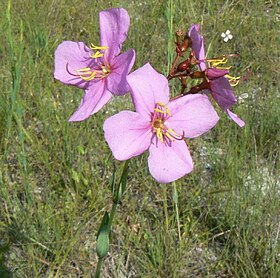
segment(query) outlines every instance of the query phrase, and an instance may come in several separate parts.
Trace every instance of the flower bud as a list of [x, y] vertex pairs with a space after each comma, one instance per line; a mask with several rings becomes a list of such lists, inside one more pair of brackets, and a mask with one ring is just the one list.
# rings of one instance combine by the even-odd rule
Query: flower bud
[[178, 72], [182, 72], [188, 70], [190, 65], [190, 60], [188, 57], [188, 59], [182, 62], [178, 65], [177, 70]]
[[180, 45], [182, 42], [183, 37], [183, 33], [182, 29], [178, 29], [176, 32], [176, 39], [177, 45]]
[[190, 77], [196, 79], [197, 78], [201, 78], [205, 77], [205, 73], [200, 71], [196, 71], [192, 73], [191, 72]]
[[183, 42], [181, 46], [181, 52], [183, 52], [187, 51], [188, 47], [191, 46], [191, 40], [188, 35], [185, 35], [184, 41]]
[[192, 87], [188, 93], [193, 94], [198, 93], [198, 92], [203, 90], [208, 89], [210, 88], [210, 84], [205, 80], [203, 82], [196, 86]]

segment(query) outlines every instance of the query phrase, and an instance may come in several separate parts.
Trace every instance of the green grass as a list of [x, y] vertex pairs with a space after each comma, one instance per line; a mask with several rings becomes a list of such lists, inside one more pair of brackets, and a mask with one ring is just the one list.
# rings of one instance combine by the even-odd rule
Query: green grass
[[[158, 185], [149, 174], [147, 166], [147, 153], [131, 160], [128, 188], [114, 221], [111, 251], [102, 268], [105, 277], [279, 277], [280, 237], [279, 125], [279, 7], [276, 1], [215, 0], [199, 1], [172, 0], [168, 1], [100, 1], [26, 1], [12, 1], [9, 17], [8, 1], [0, 2], [0, 56], [1, 60], [0, 89], [0, 135], [1, 145], [0, 160], [1, 164], [0, 179], [0, 277], [89, 277], [96, 267], [97, 259], [95, 252], [96, 234], [105, 210], [110, 210], [111, 200], [109, 185], [114, 165], [119, 168], [121, 164], [113, 160], [109, 149], [104, 140], [102, 126], [105, 119], [123, 109], [132, 109], [130, 97], [116, 98], [96, 115], [81, 123], [68, 123], [67, 119], [75, 111], [83, 94], [82, 90], [62, 85], [53, 79], [53, 56], [55, 48], [64, 40], [99, 43], [98, 13], [103, 9], [114, 7], [127, 8], [131, 18], [130, 34], [123, 49], [135, 48], [137, 55], [134, 70], [149, 61], [158, 71], [167, 73], [172, 57], [172, 33], [178, 28], [188, 29], [191, 23], [200, 23], [209, 57], [231, 53], [240, 53], [241, 59], [231, 61], [235, 75], [245, 75], [249, 68], [252, 72], [250, 78], [235, 88], [238, 97], [247, 92], [248, 96], [233, 109], [247, 124], [241, 130], [220, 111], [221, 121], [211, 132], [194, 140], [187, 140], [195, 162], [195, 171], [175, 183], [178, 193], [178, 215], [174, 198], [174, 185]], [[225, 44], [219, 35], [227, 29], [231, 30], [234, 39]], [[173, 81], [172, 87], [174, 95], [179, 84]]]

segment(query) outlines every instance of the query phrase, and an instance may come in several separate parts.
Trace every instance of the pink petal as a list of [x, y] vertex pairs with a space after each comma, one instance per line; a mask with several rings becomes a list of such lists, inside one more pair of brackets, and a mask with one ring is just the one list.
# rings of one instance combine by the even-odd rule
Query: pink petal
[[126, 10], [122, 8], [116, 8], [112, 9], [101, 11], [99, 15], [100, 29], [100, 40], [101, 46], [106, 46], [110, 48], [104, 54], [105, 59], [111, 61], [112, 57], [117, 56], [120, 52], [122, 47], [122, 43], [126, 40], [129, 28], [130, 23], [130, 19], [128, 14]]
[[168, 106], [170, 110], [172, 115], [165, 124], [176, 132], [180, 135], [184, 133], [185, 137], [189, 138], [193, 138], [201, 135], [208, 131], [215, 126], [219, 119], [219, 118], [208, 97], [205, 95], [196, 94], [198, 95], [188, 95], [174, 100], [170, 102]]
[[231, 119], [235, 122], [241, 127], [243, 127], [245, 124], [246, 123], [242, 120], [235, 114], [228, 109], [226, 111]]
[[236, 103], [236, 98], [233, 91], [231, 86], [227, 78], [225, 77], [221, 77], [210, 81], [210, 85], [211, 93], [213, 97], [220, 107], [225, 110], [229, 109], [232, 105]]
[[132, 48], [126, 52], [122, 53], [112, 60], [111, 68], [111, 72], [107, 79], [107, 88], [114, 94], [119, 95], [123, 95], [129, 91], [129, 86], [127, 82], [126, 78], [131, 69], [134, 64], [135, 58], [135, 52]]
[[161, 74], [155, 71], [151, 65], [148, 63], [142, 67], [133, 72], [127, 76], [127, 80], [131, 89], [132, 97], [136, 111], [142, 115], [149, 121], [151, 117], [151, 112], [153, 112], [157, 102], [160, 102], [164, 104], [167, 104], [169, 100], [169, 88], [167, 79]]
[[86, 88], [89, 83], [81, 79], [77, 74], [76, 70], [88, 67], [92, 65], [95, 61], [89, 55], [94, 52], [82, 42], [63, 41], [57, 48], [55, 52], [55, 64], [54, 77], [58, 80], [65, 84], [69, 85], [73, 85], [82, 88]]
[[176, 141], [172, 142], [171, 146], [166, 145], [159, 141], [160, 142], [151, 144], [149, 149], [150, 153], [148, 160], [149, 169], [152, 176], [160, 183], [168, 183], [176, 180], [191, 172], [193, 169], [193, 164], [192, 159], [187, 146], [184, 141]]
[[132, 157], [137, 156], [147, 150], [150, 144], [152, 135], [150, 127], [150, 123], [145, 120], [141, 115], [135, 112], [127, 111], [123, 111], [105, 120], [103, 128], [105, 133], [105, 138], [114, 156], [118, 160], [126, 160]]
[[[205, 56], [204, 43], [203, 37], [199, 34], [200, 26], [197, 24], [193, 24], [190, 29], [188, 34], [192, 41], [192, 50], [194, 51], [195, 55], [195, 57], [199, 60], [205, 60]], [[203, 61], [201, 61], [199, 65], [201, 70], [204, 71], [206, 68], [206, 63]]]
[[75, 121], [82, 121], [86, 119], [92, 115], [97, 112], [111, 99], [112, 95], [109, 91], [105, 89], [105, 80], [101, 80], [101, 81], [95, 83], [91, 83], [91, 86], [86, 90], [83, 98], [78, 109], [76, 111], [70, 118], [69, 120], [70, 122]]
[[225, 75], [229, 73], [229, 70], [220, 69], [214, 68], [209, 68], [207, 69], [206, 70], [206, 74], [207, 78], [211, 80], [216, 79]]

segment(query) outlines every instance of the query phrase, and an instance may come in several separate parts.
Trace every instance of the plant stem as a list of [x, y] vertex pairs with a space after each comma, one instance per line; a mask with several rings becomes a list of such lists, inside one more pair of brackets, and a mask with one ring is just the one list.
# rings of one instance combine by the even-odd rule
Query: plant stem
[[169, 80], [173, 78], [175, 77], [173, 76], [172, 75], [175, 69], [175, 67], [178, 61], [180, 56], [179, 55], [178, 53], [177, 53], [172, 65], [172, 67], [170, 71], [168, 76], [170, 76], [170, 79], [167, 80]]
[[116, 213], [118, 202], [113, 202], [113, 205], [109, 216], [108, 229], [111, 230], [112, 223], [115, 215]]
[[100, 274], [102, 265], [104, 258], [100, 258], [99, 256], [98, 263], [96, 269], [96, 271], [94, 277], [95, 278], [100, 278]]
[[177, 225], [178, 233], [179, 241], [181, 241], [181, 237], [180, 224], [179, 214], [178, 207], [178, 194], [176, 186], [176, 184], [177, 183], [173, 182], [173, 199], [175, 206], [176, 217]]
[[[120, 180], [116, 186], [115, 190], [113, 192], [113, 204], [109, 215], [109, 219], [107, 225], [107, 230], [110, 235], [112, 226], [113, 220], [115, 216], [119, 202], [125, 191], [126, 185], [127, 172], [128, 170], [129, 160], [126, 160], [124, 164], [121, 175]], [[98, 257], [98, 261], [95, 273], [95, 278], [99, 278], [100, 276], [101, 269], [104, 259], [106, 256], [102, 257]]]
[[166, 185], [162, 185], [163, 189], [163, 196], [164, 200], [163, 201], [164, 208], [165, 218], [166, 228], [168, 231], [169, 227], [169, 222], [168, 211], [167, 196], [167, 189]]

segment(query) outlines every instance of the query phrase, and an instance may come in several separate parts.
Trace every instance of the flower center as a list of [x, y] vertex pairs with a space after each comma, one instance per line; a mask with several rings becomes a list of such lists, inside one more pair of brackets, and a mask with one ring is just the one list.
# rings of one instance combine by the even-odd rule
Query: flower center
[[178, 140], [182, 140], [184, 137], [184, 132], [181, 136], [173, 130], [174, 129], [168, 128], [165, 124], [166, 120], [173, 116], [167, 106], [160, 102], [158, 102], [155, 107], [153, 114], [152, 112], [151, 127], [152, 131], [155, 135], [161, 142], [170, 144], [173, 141]]
[[[109, 75], [111, 71], [110, 66], [106, 61], [98, 61], [97, 63], [97, 67], [91, 68], [90, 67], [82, 68], [75, 70], [75, 73], [70, 72], [68, 66], [68, 62], [66, 65], [66, 69], [67, 71], [70, 75], [79, 77], [85, 81], [90, 81], [94, 79], [100, 79], [105, 78]], [[93, 59], [95, 59], [100, 58], [104, 56], [104, 51], [105, 51], [109, 48], [106, 46], [96, 46], [92, 44], [91, 44], [90, 48], [96, 52], [93, 54], [89, 54], [89, 56]]]
[[157, 119], [153, 122], [153, 127], [156, 129], [160, 128], [158, 129], [163, 129], [164, 127], [164, 121], [163, 123], [162, 119]]

